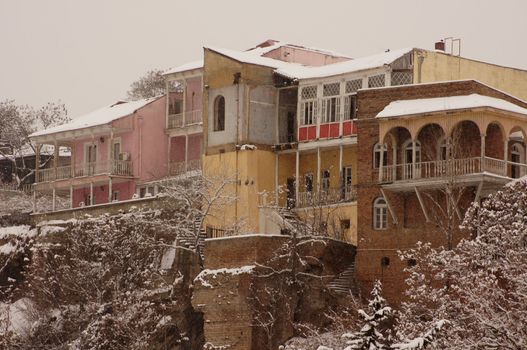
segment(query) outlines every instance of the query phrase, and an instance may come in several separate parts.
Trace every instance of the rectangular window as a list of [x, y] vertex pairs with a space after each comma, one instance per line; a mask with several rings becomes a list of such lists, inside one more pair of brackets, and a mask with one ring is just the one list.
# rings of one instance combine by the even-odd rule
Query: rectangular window
[[352, 200], [353, 195], [352, 174], [352, 167], [350, 166], [345, 166], [347, 167], [343, 167], [342, 171], [343, 177], [343, 189], [344, 199], [347, 200]]
[[330, 187], [330, 171], [328, 170], [323, 170], [321, 175], [321, 182], [322, 190], [324, 191], [328, 191]]
[[112, 196], [112, 201], [118, 201], [119, 199], [119, 191], [113, 191]]
[[356, 80], [347, 81], [346, 84], [345, 89], [345, 93], [348, 94], [354, 93], [358, 90], [362, 88], [362, 79], [354, 79]]
[[310, 101], [302, 102], [301, 107], [301, 121], [302, 125], [312, 125], [316, 123], [316, 118], [317, 102], [316, 100], [314, 101]]
[[340, 109], [340, 98], [338, 97], [333, 97], [326, 99], [322, 100], [322, 123], [330, 123], [338, 121], [338, 117]]
[[412, 84], [413, 80], [412, 73], [412, 71], [407, 70], [405, 71], [393, 71], [391, 74], [391, 85], [394, 86]]
[[341, 231], [342, 230], [346, 230], [350, 229], [351, 225], [351, 223], [349, 219], [344, 219], [340, 220]]

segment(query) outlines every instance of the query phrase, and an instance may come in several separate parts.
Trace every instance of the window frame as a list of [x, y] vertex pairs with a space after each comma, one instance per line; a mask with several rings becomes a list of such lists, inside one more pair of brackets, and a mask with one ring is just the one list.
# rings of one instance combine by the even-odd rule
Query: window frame
[[388, 206], [386, 200], [382, 197], [377, 197], [373, 203], [373, 230], [386, 230], [388, 227]]
[[[215, 97], [213, 105], [213, 131], [216, 132], [225, 131], [226, 111], [226, 101], [224, 96], [220, 94]], [[220, 106], [220, 103], [224, 104], [222, 105], [224, 106]], [[221, 112], [220, 107], [222, 107], [222, 111]]]
[[380, 162], [380, 155], [382, 151], [383, 153], [383, 162], [382, 166], [384, 167], [388, 165], [387, 160], [388, 152], [388, 148], [386, 143], [384, 143], [381, 147], [381, 145], [378, 141], [373, 147], [373, 169], [379, 169], [381, 165]]

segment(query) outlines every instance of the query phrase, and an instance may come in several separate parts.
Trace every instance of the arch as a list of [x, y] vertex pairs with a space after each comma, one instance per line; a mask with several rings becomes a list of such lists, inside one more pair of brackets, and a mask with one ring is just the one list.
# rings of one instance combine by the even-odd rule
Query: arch
[[487, 124], [485, 135], [485, 156], [486, 156], [498, 159], [503, 159], [504, 155], [504, 143], [507, 138], [503, 126], [498, 122], [491, 122]]
[[443, 128], [440, 124], [434, 123], [429, 123], [421, 126], [417, 134], [417, 139], [420, 143], [421, 159], [424, 161], [430, 161], [435, 160], [440, 158], [440, 142], [445, 139], [445, 133]]
[[387, 229], [387, 222], [388, 206], [386, 200], [382, 197], [377, 197], [373, 203], [373, 228], [376, 230], [382, 230]]
[[225, 100], [224, 96], [221, 95], [217, 95], [214, 101], [214, 110], [213, 117], [214, 115], [213, 130], [216, 131], [224, 131], [225, 129]]
[[526, 133], [522, 127], [518, 126], [513, 126], [509, 131], [507, 135], [508, 139], [515, 139], [517, 140], [522, 139], [524, 143], [526, 139], [527, 141], [527, 137]]
[[393, 126], [382, 135], [379, 135], [379, 140], [383, 140], [383, 143], [386, 143], [386, 137], [389, 136], [394, 137], [395, 141], [403, 139], [404, 140], [408, 138], [408, 137], [412, 138], [413, 136], [408, 128], [404, 126]]
[[450, 153], [453, 158], [458, 159], [477, 157], [481, 157], [481, 131], [477, 123], [471, 120], [464, 120], [460, 120], [460, 121], [453, 125], [449, 133], [450, 139]]
[[507, 134], [506, 130], [502, 122], [501, 122], [497, 120], [494, 120], [487, 122], [485, 126], [485, 134], [488, 134], [489, 128], [492, 127], [498, 127], [500, 130], [503, 136], [506, 136]]

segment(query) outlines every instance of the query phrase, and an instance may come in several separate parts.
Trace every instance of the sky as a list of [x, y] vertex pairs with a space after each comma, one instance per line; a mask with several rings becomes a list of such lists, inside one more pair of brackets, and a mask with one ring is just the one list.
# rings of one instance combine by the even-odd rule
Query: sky
[[147, 1], [131, 0], [0, 0], [0, 100], [11, 99], [17, 103], [39, 107], [50, 101], [61, 101], [66, 104], [71, 117], [79, 116], [126, 97], [130, 84], [151, 69], [166, 69], [201, 58], [204, 45], [244, 50], [268, 39], [332, 50], [358, 57], [398, 48], [413, 47], [433, 49], [434, 42], [447, 37], [461, 38], [461, 52], [463, 56], [508, 66], [527, 69], [527, 46], [524, 39], [527, 34], [527, 0], [443, 0], [439, 1], [423, 0], [325, 0], [321, 1], [273, 0], [256, 1], [242, 0], [186, 0], [151, 0]]

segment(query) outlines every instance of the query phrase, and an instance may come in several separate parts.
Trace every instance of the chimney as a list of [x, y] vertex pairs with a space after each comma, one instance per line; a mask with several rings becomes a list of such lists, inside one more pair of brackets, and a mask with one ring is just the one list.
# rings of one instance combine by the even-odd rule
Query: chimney
[[445, 44], [443, 40], [440, 41], [435, 43], [435, 50], [442, 51], [444, 52], [445, 50]]

